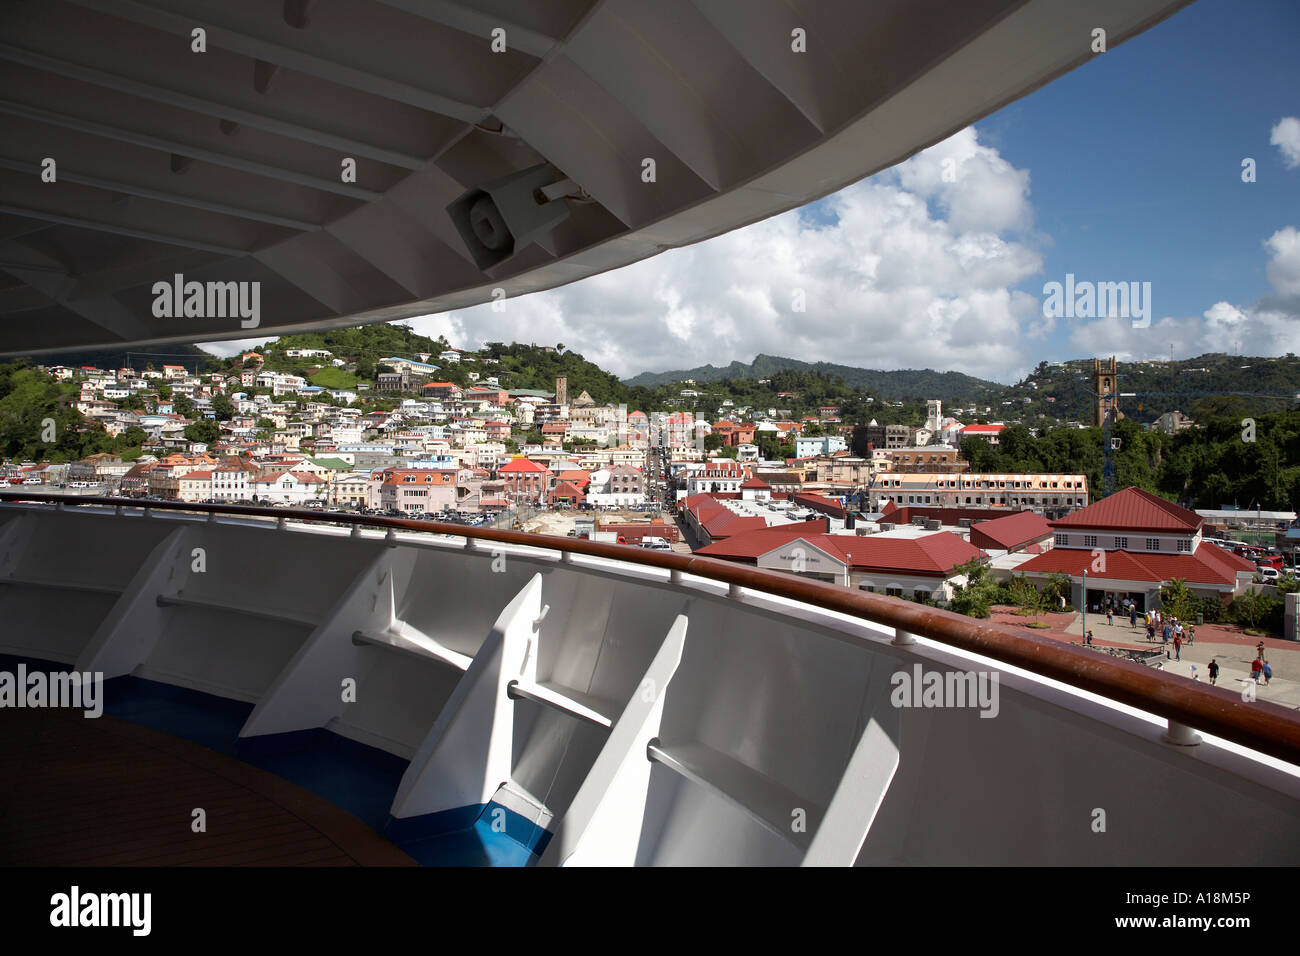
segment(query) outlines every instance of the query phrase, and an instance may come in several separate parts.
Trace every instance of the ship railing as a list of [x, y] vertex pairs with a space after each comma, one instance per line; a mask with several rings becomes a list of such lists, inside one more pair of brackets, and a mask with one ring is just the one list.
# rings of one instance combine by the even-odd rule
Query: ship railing
[[562, 564], [584, 555], [638, 568], [666, 571], [671, 582], [686, 587], [688, 578], [702, 578], [725, 585], [728, 597], [743, 601], [747, 593], [778, 597], [846, 615], [893, 631], [895, 644], [912, 644], [918, 636], [945, 646], [984, 657], [1163, 718], [1168, 724], [1165, 740], [1176, 745], [1194, 745], [1199, 731], [1292, 764], [1300, 765], [1300, 713], [1272, 702], [1250, 699], [1225, 687], [1206, 685], [1168, 672], [1045, 637], [936, 608], [775, 571], [709, 558], [571, 538], [380, 515], [318, 512], [288, 508], [0, 491], [0, 503], [33, 503], [61, 510], [110, 507], [117, 513], [188, 512], [216, 521], [219, 517], [275, 519], [275, 526], [283, 530], [289, 521], [311, 524], [351, 526], [354, 536], [366, 528], [384, 531], [391, 542], [398, 532], [419, 532], [464, 539], [467, 551], [497, 544], [553, 552]]

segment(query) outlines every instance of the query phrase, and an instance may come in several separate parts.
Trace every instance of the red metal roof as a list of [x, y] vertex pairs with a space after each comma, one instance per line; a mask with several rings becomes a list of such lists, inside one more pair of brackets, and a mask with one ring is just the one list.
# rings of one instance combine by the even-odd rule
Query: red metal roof
[[549, 469], [524, 457], [519, 457], [512, 460], [511, 462], [499, 469], [499, 474], [536, 473], [549, 472]]
[[1194, 553], [1139, 553], [1112, 550], [1104, 552], [1105, 572], [1095, 566], [1102, 556], [1094, 557], [1090, 549], [1054, 548], [1020, 565], [1018, 571], [1044, 574], [1059, 573], [1081, 576], [1086, 569], [1092, 577], [1099, 579], [1139, 581], [1155, 584], [1178, 577], [1192, 584], [1223, 586], [1235, 586], [1237, 571], [1254, 571], [1254, 564], [1211, 545], [1203, 545]]
[[[1044, 517], [1033, 512], [1025, 511], [976, 523], [971, 526], [972, 544], [984, 547], [1012, 550], [1051, 535], [1052, 531], [1050, 524]], [[977, 540], [981, 537], [988, 540]]]
[[853, 569], [909, 573], [930, 576], [947, 576], [955, 566], [981, 556], [982, 552], [952, 532], [937, 532], [917, 538], [895, 538], [877, 535], [867, 536], [822, 534], [803, 536], [804, 540], [841, 561], [848, 561]]
[[560, 481], [550, 493], [549, 497], [553, 500], [562, 498], [585, 499], [586, 495], [584, 491], [573, 483], [566, 481]]
[[585, 488], [591, 482], [591, 477], [589, 473], [581, 470], [567, 470], [560, 472], [557, 476], [557, 481], [571, 483], [581, 488]]
[[1122, 531], [1149, 531], [1194, 534], [1205, 520], [1195, 513], [1138, 488], [1130, 487], [1111, 495], [1051, 523], [1054, 528], [1063, 529], [1077, 528]]
[[787, 542], [798, 538], [825, 534], [829, 529], [829, 519], [822, 518], [810, 521], [782, 524], [747, 531], [710, 544], [694, 553], [703, 556], [752, 562], [760, 556]]
[[740, 487], [743, 489], [764, 489], [771, 490], [771, 486], [757, 477], [753, 477], [742, 483]]

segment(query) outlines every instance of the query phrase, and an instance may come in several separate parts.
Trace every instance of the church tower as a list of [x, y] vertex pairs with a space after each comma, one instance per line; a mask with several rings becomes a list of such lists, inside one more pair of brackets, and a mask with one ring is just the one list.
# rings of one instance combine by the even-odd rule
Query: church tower
[[1113, 355], [1105, 364], [1098, 358], [1093, 360], [1094, 420], [1094, 426], [1103, 427], [1108, 417], [1112, 423], [1124, 417], [1118, 406], [1117, 365], [1116, 359]]
[[925, 424], [925, 428], [933, 433], [938, 433], [942, 425], [942, 402], [939, 400], [927, 400], [927, 419]]
[[568, 404], [567, 391], [567, 376], [558, 376], [555, 381], [555, 404], [563, 405]]

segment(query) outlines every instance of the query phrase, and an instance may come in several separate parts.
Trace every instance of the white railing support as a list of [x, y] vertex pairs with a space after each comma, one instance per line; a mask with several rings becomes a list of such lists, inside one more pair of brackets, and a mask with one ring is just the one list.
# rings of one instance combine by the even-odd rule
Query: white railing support
[[1203, 738], [1188, 726], [1169, 719], [1166, 732], [1162, 737], [1163, 741], [1174, 746], [1187, 747], [1196, 746], [1202, 743]]

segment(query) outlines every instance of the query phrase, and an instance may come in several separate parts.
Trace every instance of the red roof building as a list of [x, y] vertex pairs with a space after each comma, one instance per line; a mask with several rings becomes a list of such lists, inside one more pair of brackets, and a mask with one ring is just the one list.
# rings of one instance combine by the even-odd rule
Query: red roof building
[[960, 438], [986, 438], [991, 445], [997, 445], [999, 441], [999, 433], [1007, 427], [1002, 424], [993, 424], [985, 425], [973, 424], [962, 427], [959, 433]]
[[559, 481], [547, 496], [549, 505], [553, 507], [562, 506], [573, 507], [586, 500], [586, 492], [573, 483], [566, 481]]
[[737, 515], [710, 494], [698, 494], [683, 499], [679, 504], [679, 512], [687, 526], [691, 529], [696, 541], [702, 546], [743, 533], [768, 527], [763, 517], [748, 517]]
[[759, 556], [756, 562], [758, 567], [785, 571], [862, 590], [923, 600], [950, 599], [958, 566], [984, 555], [956, 534], [944, 531], [919, 537], [891, 537], [886, 535], [808, 534], [795, 537]]
[[756, 476], [748, 479], [741, 484], [740, 489], [741, 498], [745, 500], [766, 501], [770, 500], [773, 488], [766, 482]]
[[794, 522], [755, 529], [724, 538], [699, 549], [695, 553], [699, 555], [754, 565], [760, 556], [789, 541], [812, 535], [824, 535], [829, 532], [829, 520], [824, 518], [803, 522]]
[[591, 477], [590, 473], [580, 469], [562, 470], [556, 477], [557, 482], [566, 482], [574, 485], [585, 493], [591, 481]]
[[554, 477], [551, 471], [545, 467], [524, 457], [517, 457], [498, 470], [497, 477], [504, 481], [506, 497], [516, 503], [528, 500], [541, 501], [552, 487]]
[[1118, 531], [1169, 533], [1181, 535], [1194, 535], [1205, 520], [1194, 512], [1183, 508], [1155, 495], [1137, 488], [1127, 488], [1052, 522], [1053, 529], [1099, 529], [1106, 533]]
[[1082, 599], [1083, 578], [1087, 574], [1089, 608], [1098, 607], [1108, 594], [1118, 601], [1129, 596], [1142, 610], [1158, 606], [1160, 585], [1176, 578], [1184, 580], [1190, 588], [1204, 595], [1227, 599], [1249, 587], [1256, 569], [1252, 562], [1202, 540], [1203, 517], [1141, 489], [1127, 488], [1051, 523], [1054, 548], [1021, 564], [1017, 570], [1031, 577], [1044, 577], [1056, 573], [1069, 575], [1076, 585], [1076, 607]]
[[1013, 552], [1023, 550], [1034, 544], [1050, 543], [1053, 533], [1050, 523], [1041, 515], [1026, 511], [972, 524], [970, 531], [970, 544], [987, 551], [998, 550]]

